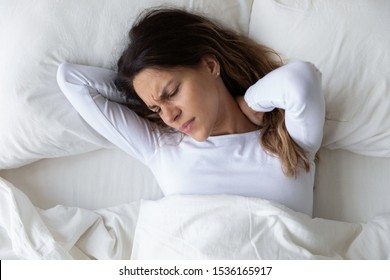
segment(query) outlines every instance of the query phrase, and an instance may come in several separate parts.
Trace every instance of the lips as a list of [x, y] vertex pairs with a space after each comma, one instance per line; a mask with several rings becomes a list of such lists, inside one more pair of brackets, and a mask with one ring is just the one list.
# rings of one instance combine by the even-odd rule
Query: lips
[[192, 129], [195, 119], [195, 117], [193, 117], [193, 118], [183, 124], [180, 128], [180, 130], [186, 134], [189, 134]]

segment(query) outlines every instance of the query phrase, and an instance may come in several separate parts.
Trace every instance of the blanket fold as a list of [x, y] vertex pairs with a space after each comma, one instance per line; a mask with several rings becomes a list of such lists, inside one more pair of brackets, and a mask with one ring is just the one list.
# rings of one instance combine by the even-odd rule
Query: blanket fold
[[74, 207], [68, 207], [60, 205], [46, 210], [35, 207], [26, 195], [6, 180], [0, 178], [0, 259], [7, 259], [130, 259], [132, 243], [139, 206], [139, 202], [130, 203], [99, 210], [91, 210]]
[[294, 211], [276, 203], [259, 199], [224, 195], [216, 196], [177, 196], [167, 197], [157, 201], [143, 201], [141, 205], [138, 223], [136, 229], [132, 259], [388, 259], [390, 255], [390, 214], [377, 217], [366, 223], [350, 223], [311, 217]]
[[181, 259], [390, 259], [390, 213], [375, 218], [366, 223], [350, 223], [310, 217], [273, 202], [255, 198], [226, 195], [181, 195], [166, 197], [157, 201], [143, 200], [104, 209], [92, 210], [59, 205], [49, 209], [40, 209], [34, 206], [26, 195], [6, 180], [0, 178], [0, 259]]

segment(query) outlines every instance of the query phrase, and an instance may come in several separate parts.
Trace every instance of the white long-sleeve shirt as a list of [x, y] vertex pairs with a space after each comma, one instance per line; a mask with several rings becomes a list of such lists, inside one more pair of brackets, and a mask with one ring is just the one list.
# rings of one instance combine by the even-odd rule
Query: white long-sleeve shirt
[[113, 101], [124, 101], [113, 82], [117, 72], [96, 67], [64, 63], [60, 65], [57, 75], [58, 84], [69, 101], [87, 123], [102, 135], [125, 152], [141, 161], [151, 169], [162, 190], [164, 195], [185, 194], [227, 194], [257, 197], [281, 203], [296, 211], [312, 215], [313, 188], [315, 169], [314, 159], [322, 140], [325, 109], [324, 100], [321, 90], [321, 74], [312, 64], [298, 61], [283, 66], [271, 72], [248, 89], [244, 97], [250, 107], [257, 111], [270, 111], [276, 107], [285, 109], [286, 126], [291, 136], [300, 146], [306, 150], [311, 160], [310, 172], [300, 171], [296, 178], [287, 177], [283, 172], [278, 158], [265, 152], [259, 143], [260, 130], [246, 133], [207, 137], [205, 142], [198, 142], [187, 135], [180, 141], [179, 135], [162, 134], [148, 121], [141, 118], [125, 106]]

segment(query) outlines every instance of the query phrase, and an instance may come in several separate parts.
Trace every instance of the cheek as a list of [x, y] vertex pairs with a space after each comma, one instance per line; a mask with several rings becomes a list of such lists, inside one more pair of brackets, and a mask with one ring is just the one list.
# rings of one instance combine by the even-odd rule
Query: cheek
[[188, 85], [183, 87], [182, 87], [181, 91], [176, 101], [178, 106], [182, 109], [184, 113], [196, 113], [200, 108], [201, 110], [203, 97], [202, 96], [202, 89], [201, 89], [197, 86], [192, 85]]
[[182, 88], [177, 100], [177, 104], [183, 111], [184, 115], [195, 115], [205, 121], [209, 120], [214, 118], [213, 114], [218, 110], [217, 91], [216, 86], [210, 81], [205, 77], [201, 76], [186, 81], [186, 83], [182, 83]]
[[216, 99], [217, 93], [216, 95], [215, 89], [211, 84], [199, 82], [198, 84], [194, 85], [193, 86], [190, 90], [192, 99], [192, 106], [197, 108], [198, 110], [205, 111], [213, 111], [216, 104]]

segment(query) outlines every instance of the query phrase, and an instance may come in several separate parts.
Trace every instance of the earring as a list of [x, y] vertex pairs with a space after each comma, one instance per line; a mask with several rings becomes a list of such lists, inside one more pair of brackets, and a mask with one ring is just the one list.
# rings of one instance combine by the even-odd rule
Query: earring
[[216, 75], [219, 76], [220, 74], [220, 72], [217, 72]]

